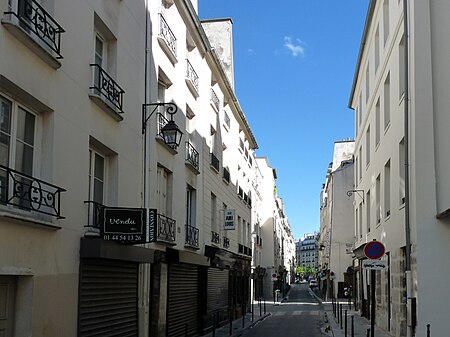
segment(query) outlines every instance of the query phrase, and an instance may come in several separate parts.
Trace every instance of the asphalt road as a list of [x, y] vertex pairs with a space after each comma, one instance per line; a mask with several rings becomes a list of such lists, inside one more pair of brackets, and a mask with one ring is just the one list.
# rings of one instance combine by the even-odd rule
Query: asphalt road
[[287, 299], [279, 305], [270, 304], [268, 311], [272, 312], [269, 317], [262, 321], [252, 328], [244, 332], [241, 336], [250, 337], [319, 337], [323, 336], [320, 330], [323, 320], [323, 313], [321, 306], [311, 294], [307, 284], [296, 284], [292, 286]]

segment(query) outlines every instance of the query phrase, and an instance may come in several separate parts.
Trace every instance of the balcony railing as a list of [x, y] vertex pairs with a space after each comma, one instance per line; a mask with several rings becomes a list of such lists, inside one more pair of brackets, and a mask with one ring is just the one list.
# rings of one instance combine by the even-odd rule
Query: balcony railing
[[174, 55], [176, 58], [177, 52], [177, 40], [174, 34], [170, 28], [162, 14], [161, 13], [159, 14], [160, 18], [160, 26], [159, 35], [165, 42], [171, 51]]
[[239, 139], [239, 147], [242, 152], [244, 152], [245, 147], [244, 144], [243, 140], [241, 139]]
[[175, 244], [175, 236], [176, 224], [176, 220], [172, 219], [161, 214], [158, 214], [158, 221], [157, 226], [156, 241], [159, 242], [164, 242], [172, 244]]
[[196, 170], [199, 170], [199, 153], [189, 141], [186, 141], [186, 162], [193, 166]]
[[242, 244], [238, 244], [238, 253], [242, 253], [243, 255], [244, 251], [244, 246]]
[[219, 111], [220, 103], [219, 99], [214, 90], [212, 88], [210, 89], [211, 95], [210, 101], [212, 105], [216, 110], [217, 112]]
[[226, 111], [224, 111], [224, 121], [227, 127], [230, 128], [230, 118]]
[[230, 183], [230, 173], [228, 169], [224, 167], [223, 170], [223, 179], [226, 183]]
[[0, 204], [11, 205], [20, 209], [37, 212], [55, 217], [59, 219], [64, 219], [60, 211], [61, 197], [61, 193], [67, 190], [28, 175], [24, 174], [2, 165], [0, 165]]
[[93, 70], [94, 75], [93, 84], [90, 88], [94, 94], [99, 95], [107, 100], [112, 106], [118, 110], [117, 113], [123, 113], [122, 107], [123, 105], [123, 97], [124, 91], [107, 72], [103, 69], [97, 64], [92, 64], [90, 65]]
[[220, 244], [220, 234], [216, 232], [212, 231], [211, 232], [211, 242], [216, 244]]
[[100, 229], [100, 228], [104, 221], [104, 210], [105, 206], [102, 204], [98, 203], [94, 201], [85, 201], [84, 203], [88, 204], [88, 216], [87, 227], [93, 228]]
[[225, 248], [229, 248], [230, 244], [230, 242], [229, 238], [225, 237], [223, 237], [223, 247]]
[[218, 173], [220, 168], [220, 163], [218, 158], [216, 157], [214, 153], [211, 153], [211, 159], [210, 163], [211, 167], [213, 167]]
[[187, 225], [186, 226], [186, 233], [185, 244], [192, 247], [197, 248], [199, 248], [199, 229], [193, 226]]
[[187, 66], [186, 71], [186, 80], [190, 82], [196, 92], [198, 93], [199, 89], [198, 88], [198, 80], [199, 78], [192, 65], [189, 60], [186, 59]]
[[60, 46], [61, 34], [65, 32], [65, 31], [49, 14], [37, 1], [29, 0], [18, 0], [17, 11], [9, 11], [4, 14], [16, 17], [19, 21], [21, 27], [29, 33], [32, 32], [37, 37], [54, 52], [57, 54], [56, 58], [61, 59], [63, 58], [60, 51]]
[[238, 193], [237, 191], [238, 196], [242, 199], [244, 198], [244, 195], [242, 187], [238, 187]]

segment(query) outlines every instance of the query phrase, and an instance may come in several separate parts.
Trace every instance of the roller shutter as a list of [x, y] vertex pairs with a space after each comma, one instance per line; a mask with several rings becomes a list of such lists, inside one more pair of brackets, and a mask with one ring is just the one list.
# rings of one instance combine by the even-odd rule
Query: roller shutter
[[134, 337], [138, 335], [138, 315], [137, 311], [138, 291], [138, 263], [133, 263], [120, 261], [101, 259], [85, 259], [81, 261], [80, 274], [79, 313], [79, 322], [78, 335], [81, 337], [96, 336], [109, 337], [109, 336]]
[[167, 329], [167, 337], [186, 337], [186, 328], [189, 336], [194, 336], [198, 335], [199, 318], [198, 311], [198, 267], [194, 265], [182, 264], [170, 264], [169, 269], [168, 306]]
[[214, 313], [219, 311], [223, 311], [228, 309], [228, 286], [229, 274], [228, 270], [222, 270], [215, 268], [209, 268], [208, 271], [207, 298], [207, 309], [208, 313]]

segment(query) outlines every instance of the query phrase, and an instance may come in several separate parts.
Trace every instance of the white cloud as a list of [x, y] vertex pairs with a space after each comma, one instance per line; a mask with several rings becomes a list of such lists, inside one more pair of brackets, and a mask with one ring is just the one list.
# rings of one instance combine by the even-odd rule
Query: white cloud
[[294, 57], [300, 56], [304, 56], [305, 51], [303, 45], [302, 47], [303, 43], [300, 39], [295, 39], [295, 41], [293, 41], [292, 37], [288, 36], [284, 36], [284, 47], [286, 47]]

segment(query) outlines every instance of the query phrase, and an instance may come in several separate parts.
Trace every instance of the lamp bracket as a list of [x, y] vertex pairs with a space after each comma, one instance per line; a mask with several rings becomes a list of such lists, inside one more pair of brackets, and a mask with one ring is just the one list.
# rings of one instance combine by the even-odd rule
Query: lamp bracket
[[347, 196], [352, 196], [355, 192], [362, 200], [364, 204], [364, 190], [350, 190], [348, 191], [347, 192]]
[[[142, 104], [142, 134], [144, 134], [146, 130], [146, 126], [148, 121], [150, 118], [159, 107], [164, 107], [166, 112], [171, 115], [171, 120], [173, 120], [173, 115], [176, 113], [178, 109], [176, 104], [175, 103], [157, 102], [157, 103]], [[149, 113], [147, 108], [152, 108], [153, 106], [153, 110]]]

